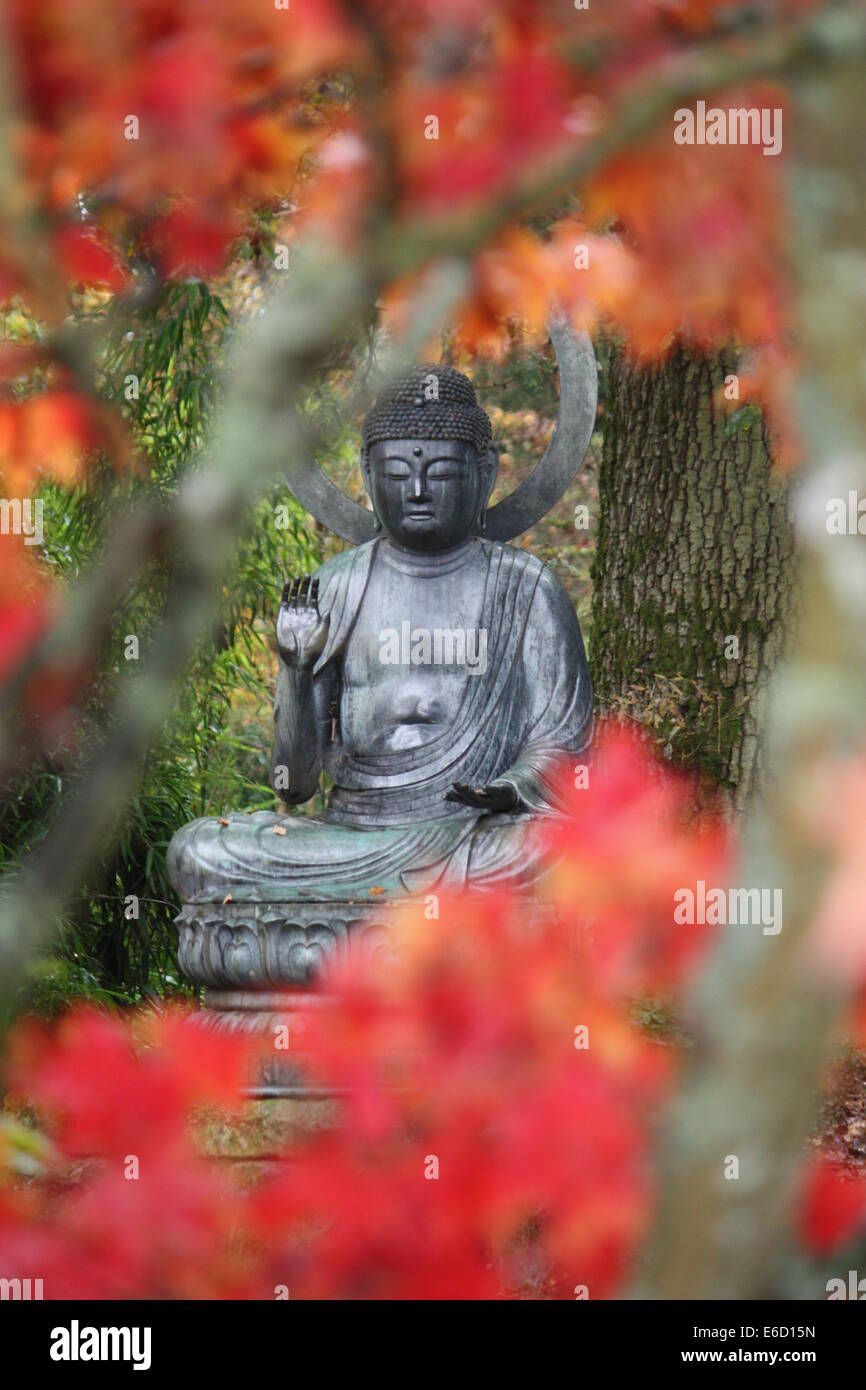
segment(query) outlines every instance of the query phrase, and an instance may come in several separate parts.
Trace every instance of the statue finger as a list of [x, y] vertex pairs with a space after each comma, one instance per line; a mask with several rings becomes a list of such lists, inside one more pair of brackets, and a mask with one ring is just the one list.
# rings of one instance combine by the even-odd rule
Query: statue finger
[[283, 586], [281, 596], [281, 604], [283, 605], [287, 604], [289, 599], [291, 586], [288, 580]]
[[454, 790], [457, 794], [455, 799], [469, 805], [477, 808], [483, 804], [479, 799], [479, 791], [466, 784], [458, 783], [454, 785]]
[[311, 603], [313, 607], [318, 608], [319, 590], [319, 580], [317, 578], [312, 581], [311, 594]]
[[292, 609], [297, 609], [297, 602], [300, 582], [296, 577], [292, 582], [291, 587], [289, 605]]
[[473, 804], [480, 805], [486, 804], [490, 794], [484, 786], [473, 787], [466, 784], [463, 789], [468, 796], [472, 798]]

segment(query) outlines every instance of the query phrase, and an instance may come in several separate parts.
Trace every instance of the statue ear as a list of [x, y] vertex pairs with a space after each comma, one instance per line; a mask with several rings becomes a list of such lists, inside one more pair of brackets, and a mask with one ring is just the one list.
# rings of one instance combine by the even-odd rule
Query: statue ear
[[382, 527], [381, 519], [377, 513], [372, 491], [369, 459], [366, 450], [361, 450], [361, 464], [362, 474], [365, 486], [372, 508], [374, 520], [374, 528], [376, 532], [381, 531]]
[[481, 503], [482, 509], [486, 509], [498, 475], [499, 457], [498, 450], [495, 445], [491, 444], [487, 447], [486, 456], [481, 462], [482, 482], [482, 490]]
[[476, 526], [477, 532], [483, 535], [486, 530], [486, 517], [488, 504], [498, 473], [498, 451], [492, 443], [487, 449], [485, 455], [481, 460], [479, 466], [481, 477], [481, 487], [478, 516]]

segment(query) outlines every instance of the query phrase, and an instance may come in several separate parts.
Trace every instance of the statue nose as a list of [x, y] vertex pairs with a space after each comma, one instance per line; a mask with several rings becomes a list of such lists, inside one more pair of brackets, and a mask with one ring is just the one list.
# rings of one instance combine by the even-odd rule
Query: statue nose
[[418, 473], [414, 476], [411, 494], [413, 500], [427, 500], [430, 496], [430, 490], [426, 478], [423, 473]]

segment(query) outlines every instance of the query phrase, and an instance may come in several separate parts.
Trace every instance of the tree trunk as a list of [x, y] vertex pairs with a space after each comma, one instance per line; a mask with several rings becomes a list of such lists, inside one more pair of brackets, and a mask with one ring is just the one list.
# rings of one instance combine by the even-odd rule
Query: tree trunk
[[[639, 1292], [656, 1299], [826, 1298], [826, 1268], [804, 1261], [793, 1213], [801, 1208], [801, 1179], [827, 1063], [839, 1057], [841, 1008], [863, 987], [862, 804], [857, 798], [866, 732], [866, 552], [861, 535], [828, 533], [826, 506], [833, 499], [866, 495], [866, 249], [862, 233], [866, 217], [866, 103], [866, 51], [861, 16], [854, 10], [830, 14], [833, 61], [801, 68], [791, 96], [796, 154], [788, 170], [797, 297], [793, 305], [801, 367], [796, 395], [806, 454], [797, 489], [803, 604], [794, 650], [780, 673], [768, 721], [770, 797], [745, 824], [739, 882], [782, 890], [785, 929], [775, 936], [723, 929], [689, 1000], [694, 1037], [676, 1100], [662, 1121], [657, 1171], [663, 1175], [658, 1228]], [[741, 1181], [720, 1179], [727, 1155], [741, 1155]], [[815, 809], [836, 820], [834, 842], [816, 830]], [[845, 886], [841, 902], [826, 895]]]
[[612, 355], [605, 402], [603, 455], [599, 474], [600, 518], [593, 578], [591, 665], [599, 713], [630, 717], [647, 727], [670, 759], [703, 772], [741, 808], [760, 781], [759, 731], [766, 680], [781, 656], [794, 614], [794, 545], [784, 481], [770, 473], [768, 432], [756, 407], [748, 406], [733, 415], [718, 400], [727, 375], [737, 372], [734, 353], [708, 360], [677, 347], [661, 367], [638, 369], [619, 352]]

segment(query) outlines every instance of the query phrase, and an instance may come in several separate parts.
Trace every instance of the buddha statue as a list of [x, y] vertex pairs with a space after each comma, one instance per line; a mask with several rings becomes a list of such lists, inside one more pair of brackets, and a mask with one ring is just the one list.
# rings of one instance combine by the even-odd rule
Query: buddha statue
[[216, 991], [281, 989], [309, 980], [319, 961], [352, 933], [381, 926], [385, 905], [454, 889], [487, 892], [508, 884], [529, 888], [547, 868], [537, 820], [558, 813], [557, 776], [562, 760], [580, 761], [592, 734], [592, 694], [581, 632], [573, 604], [551, 571], [528, 551], [502, 543], [501, 532], [529, 524], [559, 496], [582, 460], [595, 412], [595, 364], [591, 346], [558, 321], [552, 331], [559, 358], [562, 400], [555, 439], [532, 478], [498, 508], [488, 509], [499, 465], [491, 427], [468, 378], [447, 365], [423, 365], [387, 384], [363, 423], [361, 465], [373, 512], [331, 506], [328, 480], [293, 480], [296, 496], [359, 544], [285, 585], [275, 626], [279, 660], [271, 779], [278, 798], [295, 807], [315, 796], [325, 772], [331, 784], [326, 810], [319, 817], [272, 811], [203, 817], [176, 833], [169, 849], [169, 876], [185, 907], [180, 918], [182, 966]]

